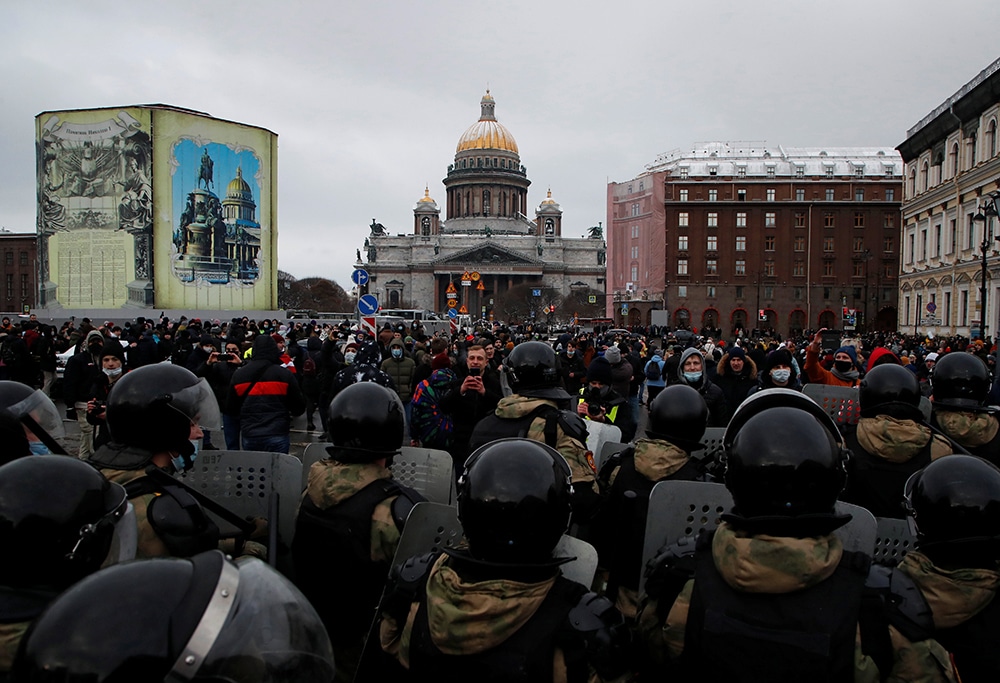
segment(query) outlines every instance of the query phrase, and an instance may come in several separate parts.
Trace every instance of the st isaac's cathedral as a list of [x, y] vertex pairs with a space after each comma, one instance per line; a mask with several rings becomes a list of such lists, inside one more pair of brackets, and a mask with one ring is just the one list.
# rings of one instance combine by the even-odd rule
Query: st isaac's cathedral
[[495, 118], [495, 100], [488, 91], [481, 101], [481, 116], [459, 138], [454, 159], [444, 180], [446, 219], [441, 220], [441, 209], [427, 188], [414, 207], [413, 234], [390, 235], [382, 225], [373, 221], [366, 243], [364, 268], [371, 274], [370, 290], [385, 308], [424, 308], [441, 313], [448, 309], [450, 301], [473, 317], [490, 317], [495, 302], [503, 300], [505, 293], [520, 285], [539, 285], [551, 300], [587, 291], [603, 309], [606, 245], [599, 227], [590, 229], [589, 238], [562, 237], [562, 210], [550, 192], [535, 210], [534, 221], [527, 216], [529, 180], [512, 133]]

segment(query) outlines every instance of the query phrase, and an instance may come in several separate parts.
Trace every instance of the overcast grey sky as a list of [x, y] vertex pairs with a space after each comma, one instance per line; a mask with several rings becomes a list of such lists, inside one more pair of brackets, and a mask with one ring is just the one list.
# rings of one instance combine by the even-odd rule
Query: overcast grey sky
[[716, 0], [712, 2], [591, 2], [440, 0], [432, 2], [277, 2], [271, 1], [55, 2], [7, 3], [0, 26], [0, 225], [17, 232], [35, 230], [34, 115], [46, 110], [166, 103], [265, 128], [278, 133], [279, 267], [298, 277], [325, 276], [347, 287], [356, 248], [361, 247], [373, 216], [393, 233], [412, 231], [412, 209], [427, 183], [441, 206], [445, 197], [442, 182], [461, 133], [479, 117], [479, 100], [488, 84], [496, 100], [496, 116], [514, 135], [530, 179], [529, 206], [536, 207], [549, 187], [564, 209], [563, 235], [584, 236], [587, 227], [605, 220], [606, 182], [631, 179], [661, 152], [706, 140], [762, 140], [787, 146], [896, 146], [906, 130], [1000, 55], [1000, 3], [963, 0], [841, 0], [837, 2]]

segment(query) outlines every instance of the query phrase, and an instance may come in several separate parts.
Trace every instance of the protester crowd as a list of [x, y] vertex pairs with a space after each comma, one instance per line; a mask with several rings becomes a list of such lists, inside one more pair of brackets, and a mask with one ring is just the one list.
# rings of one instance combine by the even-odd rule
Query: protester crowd
[[[0, 681], [157, 680], [311, 681], [353, 680], [726, 680], [981, 681], [1000, 677], [1000, 601], [1000, 426], [996, 347], [990, 341], [871, 333], [846, 337], [821, 329], [783, 339], [779, 334], [658, 329], [560, 331], [485, 323], [452, 335], [426, 335], [418, 320], [364, 333], [350, 322], [140, 318], [124, 323], [67, 320], [59, 329], [33, 319], [0, 325], [0, 430], [10, 447], [0, 460], [0, 538], [12, 555], [0, 571]], [[172, 476], [190, 470], [203, 450], [290, 452], [293, 419], [302, 415], [328, 451], [309, 471], [287, 565], [270, 568], [266, 520], [230, 519], [239, 541], [224, 540], [214, 504]], [[451, 455], [464, 542], [455, 548], [393, 560], [410, 512], [425, 497], [393, 478], [392, 460], [403, 445], [437, 449]], [[719, 482], [734, 501], [713, 532], [666, 546], [645, 566], [641, 551], [652, 519], [649, 494], [662, 481]], [[852, 520], [841, 504], [859, 505], [881, 519], [910, 519], [917, 543], [896, 567], [880, 567], [838, 535]], [[841, 425], [801, 390], [810, 383], [856, 390], [861, 417]], [[560, 541], [568, 533], [596, 548], [600, 568], [589, 586], [566, 579]], [[82, 431], [77, 458], [60, 456], [48, 396], [59, 396]], [[619, 428], [623, 447], [599, 466], [586, 443], [597, 422]], [[722, 456], [702, 457], [706, 429], [726, 428]], [[57, 383], [57, 357], [66, 358], [62, 381]]]

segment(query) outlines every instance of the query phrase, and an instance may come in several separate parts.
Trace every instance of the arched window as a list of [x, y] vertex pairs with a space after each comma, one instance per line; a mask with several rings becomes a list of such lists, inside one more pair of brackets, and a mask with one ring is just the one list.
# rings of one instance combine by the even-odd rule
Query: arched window
[[987, 127], [985, 143], [985, 150], [988, 158], [993, 158], [996, 154], [996, 143], [997, 121], [996, 119], [992, 119]]
[[948, 163], [949, 177], [953, 178], [959, 174], [959, 146], [956, 141], [952, 146], [949, 155]]
[[916, 193], [916, 168], [911, 168], [910, 175], [908, 185], [908, 196], [913, 197]]
[[921, 165], [920, 176], [920, 190], [925, 191], [929, 188], [929, 165], [926, 161]]
[[488, 189], [482, 191], [482, 196], [483, 216], [489, 216], [490, 214], [491, 205], [490, 198], [491, 200], [490, 192]]

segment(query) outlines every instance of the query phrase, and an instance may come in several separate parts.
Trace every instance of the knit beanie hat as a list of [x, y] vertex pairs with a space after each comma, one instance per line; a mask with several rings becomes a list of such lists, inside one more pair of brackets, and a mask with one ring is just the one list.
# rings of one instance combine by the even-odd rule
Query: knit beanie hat
[[587, 371], [587, 382], [598, 381], [605, 385], [611, 385], [613, 377], [610, 364], [605, 357], [598, 357], [593, 359]]

